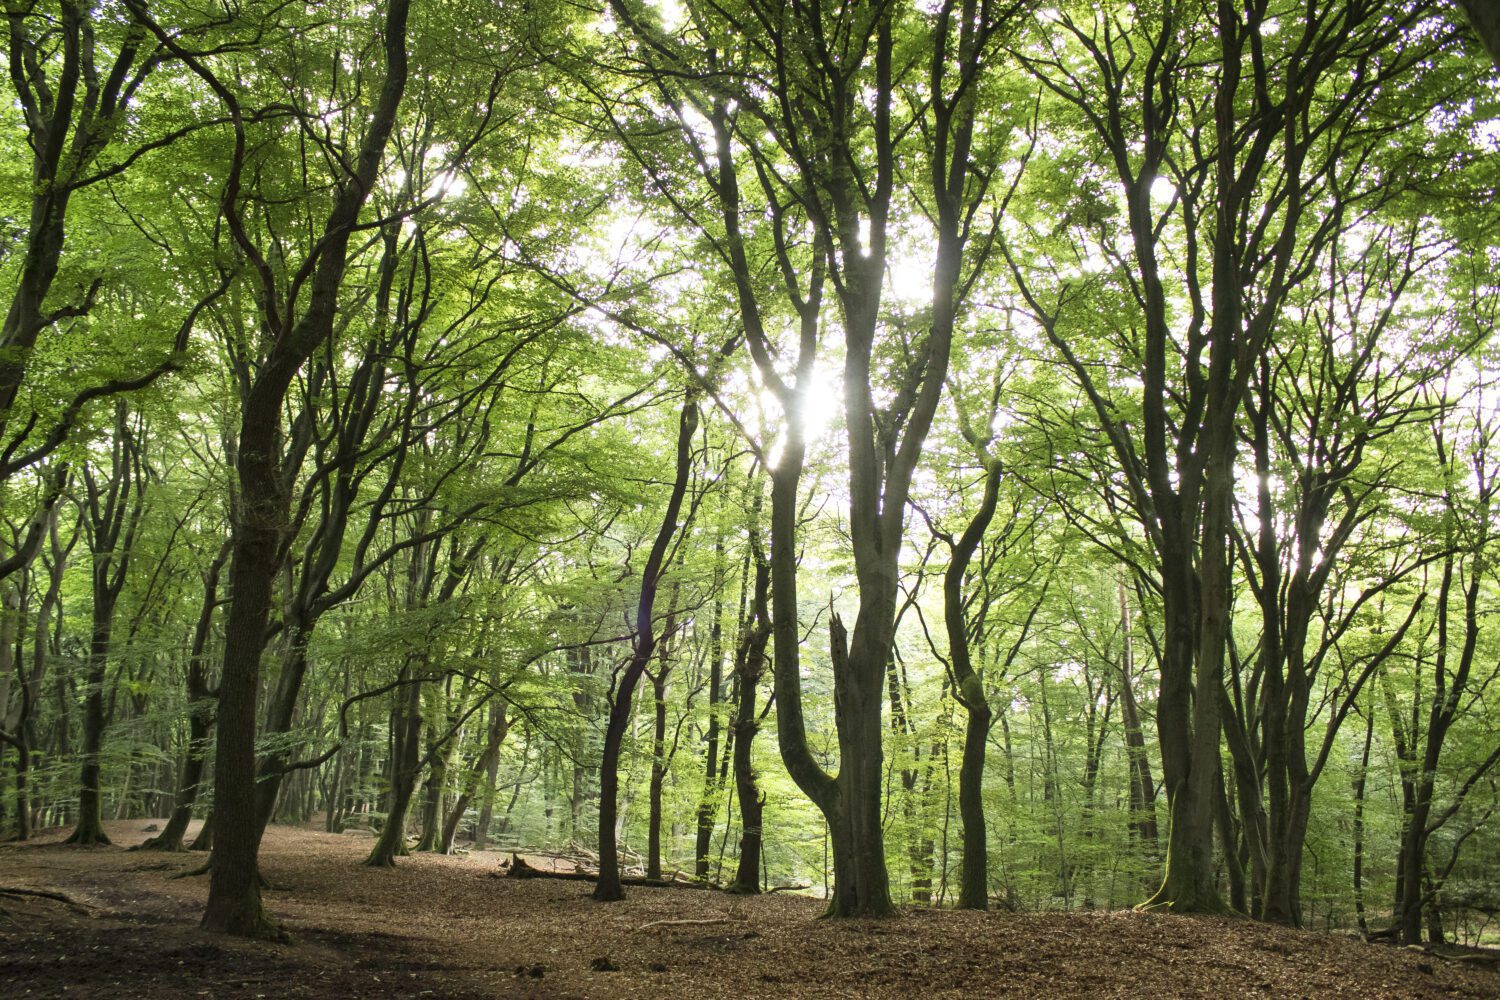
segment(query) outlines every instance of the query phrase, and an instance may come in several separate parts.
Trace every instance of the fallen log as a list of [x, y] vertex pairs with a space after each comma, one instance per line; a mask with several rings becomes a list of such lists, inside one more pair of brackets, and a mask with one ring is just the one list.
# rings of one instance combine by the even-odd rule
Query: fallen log
[[[534, 867], [514, 852], [508, 865], [502, 865], [502, 871], [491, 877], [505, 877], [521, 879], [537, 878], [597, 882], [598, 873], [581, 871], [563, 872], [551, 871]], [[620, 879], [622, 885], [657, 888], [713, 889], [718, 887], [709, 883], [625, 876]]]

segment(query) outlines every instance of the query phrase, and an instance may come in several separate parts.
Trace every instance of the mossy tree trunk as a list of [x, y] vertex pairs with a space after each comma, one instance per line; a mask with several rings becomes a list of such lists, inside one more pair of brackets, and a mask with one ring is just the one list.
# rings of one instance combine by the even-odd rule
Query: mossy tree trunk
[[374, 867], [392, 867], [397, 857], [406, 856], [409, 852], [406, 842], [407, 813], [420, 771], [420, 744], [423, 721], [421, 710], [421, 672], [425, 666], [416, 655], [409, 655], [398, 678], [402, 683], [392, 713], [393, 749], [391, 763], [391, 777], [386, 818], [378, 839], [364, 864]]

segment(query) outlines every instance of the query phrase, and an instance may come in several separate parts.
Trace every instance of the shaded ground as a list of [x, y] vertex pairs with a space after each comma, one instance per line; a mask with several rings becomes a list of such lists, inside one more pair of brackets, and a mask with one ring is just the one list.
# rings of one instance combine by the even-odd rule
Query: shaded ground
[[[497, 855], [413, 856], [393, 871], [360, 867], [369, 839], [272, 827], [262, 852], [270, 908], [296, 936], [294, 945], [253, 944], [209, 935], [197, 929], [207, 879], [169, 877], [201, 865], [204, 857], [62, 847], [60, 833], [26, 845], [0, 845], [0, 886], [64, 893], [77, 907], [53, 899], [0, 895], [0, 997], [175, 998], [435, 998], [882, 997], [1223, 997], [1484, 998], [1500, 997], [1500, 973], [1407, 950], [1235, 921], [1121, 913], [1010, 915], [920, 911], [896, 921], [844, 923], [814, 921], [819, 903], [782, 894], [742, 901], [711, 892], [636, 888], [622, 904], [592, 904], [587, 883], [493, 878]], [[117, 845], [141, 842], [147, 821], [105, 824]]]

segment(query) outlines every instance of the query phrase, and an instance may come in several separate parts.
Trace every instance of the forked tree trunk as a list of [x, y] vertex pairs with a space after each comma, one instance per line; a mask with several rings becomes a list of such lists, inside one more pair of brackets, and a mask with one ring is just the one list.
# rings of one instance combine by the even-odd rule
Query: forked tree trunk
[[[835, 882], [828, 912], [829, 917], [882, 916], [894, 914], [885, 859], [882, 812], [884, 769], [882, 710], [886, 696], [884, 664], [890, 641], [867, 641], [853, 651], [841, 618], [835, 614], [830, 621], [830, 640], [841, 763], [827, 815], [833, 851]], [[894, 598], [887, 609], [874, 612], [884, 621], [894, 622]], [[861, 593], [862, 610], [872, 602], [878, 607], [885, 602], [869, 600], [874, 595]], [[875, 655], [881, 655], [877, 665], [870, 662]]]
[[969, 633], [963, 585], [972, 559], [992, 521], [997, 504], [1002, 465], [992, 458], [987, 461], [981, 504], [958, 540], [950, 543], [950, 559], [944, 575], [944, 622], [956, 699], [966, 712], [965, 736], [959, 774], [959, 804], [962, 845], [959, 908], [987, 910], [989, 901], [987, 832], [983, 804], [983, 779], [989, 732], [994, 719], [980, 675], [973, 669], [969, 646]]
[[406, 817], [420, 771], [420, 741], [422, 724], [421, 705], [421, 685], [416, 679], [416, 671], [420, 668], [416, 657], [409, 657], [402, 671], [402, 696], [397, 699], [392, 721], [394, 740], [388, 810], [384, 826], [365, 864], [374, 867], [393, 867], [396, 858], [410, 854], [406, 842]]
[[698, 425], [698, 407], [690, 395], [682, 406], [676, 445], [675, 476], [671, 494], [653, 545], [641, 574], [641, 589], [634, 622], [635, 632], [631, 656], [622, 671], [612, 699], [604, 741], [600, 772], [599, 842], [599, 875], [592, 898], [600, 901], [616, 901], [624, 898], [620, 877], [616, 826], [618, 818], [619, 763], [625, 732], [628, 726], [634, 690], [654, 655], [657, 640], [652, 619], [657, 588], [666, 563], [669, 547], [679, 527], [677, 520], [687, 491], [692, 462], [692, 440]]
[[85, 500], [83, 521], [92, 550], [91, 583], [93, 603], [84, 718], [84, 742], [78, 805], [78, 825], [65, 843], [83, 845], [111, 843], [102, 828], [101, 758], [105, 725], [104, 691], [117, 602], [125, 583], [136, 531], [143, 513], [144, 473], [139, 442], [129, 423], [124, 401], [116, 402], [107, 482], [100, 484], [91, 466], [84, 467]]
[[[494, 774], [497, 768], [500, 749], [508, 733], [510, 724], [507, 714], [508, 704], [503, 697], [495, 697], [493, 704], [490, 721], [483, 750], [468, 774], [462, 789], [445, 821], [438, 850], [445, 854], [452, 853], [459, 826], [482, 781], [488, 776], [490, 789], [493, 790]], [[484, 848], [476, 830], [475, 846], [480, 849]]]
[[[283, 564], [282, 536], [289, 522], [291, 500], [283, 468], [282, 411], [289, 388], [306, 361], [332, 338], [340, 290], [348, 265], [350, 240], [380, 170], [407, 83], [406, 31], [410, 0], [389, 0], [381, 31], [386, 70], [362, 137], [347, 164], [353, 169], [334, 183], [316, 259], [306, 262], [306, 282], [295, 281], [284, 303], [269, 266], [262, 271], [261, 320], [271, 334], [270, 345], [244, 395], [235, 462], [239, 493], [232, 517], [231, 591], [234, 597], [225, 625], [226, 646], [219, 698], [219, 731], [215, 765], [215, 847], [203, 926], [210, 930], [252, 937], [285, 936], [262, 908], [257, 856], [261, 830], [257, 805], [257, 759], [255, 747], [261, 656], [265, 647], [273, 583]], [[221, 202], [221, 217], [240, 251], [254, 262], [266, 257], [248, 233], [240, 190], [247, 151], [245, 124], [238, 96], [197, 56], [184, 48], [173, 34], [150, 19], [141, 0], [125, 1], [166, 50], [202, 79], [224, 105], [233, 126], [234, 149]]]

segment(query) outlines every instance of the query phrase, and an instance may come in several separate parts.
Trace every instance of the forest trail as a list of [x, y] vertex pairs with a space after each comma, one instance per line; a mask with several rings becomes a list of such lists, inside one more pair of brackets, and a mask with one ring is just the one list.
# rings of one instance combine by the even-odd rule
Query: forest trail
[[[170, 877], [202, 864], [203, 857], [60, 846], [58, 831], [24, 845], [0, 845], [0, 887], [60, 892], [79, 905], [37, 896], [0, 895], [0, 996], [112, 998], [471, 998], [948, 997], [1137, 997], [1484, 998], [1500, 997], [1500, 973], [1421, 953], [1322, 934], [1294, 932], [1252, 922], [1123, 913], [1005, 914], [912, 911], [896, 921], [818, 922], [819, 902], [781, 894], [742, 900], [714, 893], [635, 888], [623, 903], [594, 904], [585, 883], [492, 878], [502, 854], [412, 855], [392, 871], [361, 867], [368, 838], [272, 826], [262, 852], [268, 907], [296, 936], [292, 945], [262, 945], [210, 935], [198, 929], [207, 879]], [[105, 824], [117, 846], [140, 843], [150, 820]]]

